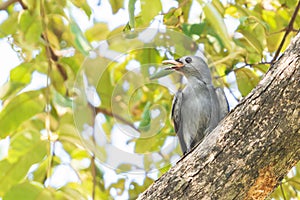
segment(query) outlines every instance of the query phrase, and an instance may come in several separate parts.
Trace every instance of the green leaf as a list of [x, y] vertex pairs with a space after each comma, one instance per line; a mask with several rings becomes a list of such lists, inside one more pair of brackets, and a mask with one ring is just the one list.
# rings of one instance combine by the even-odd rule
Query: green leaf
[[[173, 7], [171, 8], [170, 8], [168, 12], [165, 15], [164, 13], [164, 17], [163, 20], [165, 25], [170, 26], [175, 26], [177, 25], [179, 21], [179, 17], [181, 15], [180, 11], [182, 12], [182, 9], [180, 8], [177, 9]], [[178, 13], [180, 13], [180, 14], [178, 17]]]
[[30, 167], [34, 164], [41, 161], [46, 155], [47, 151], [47, 142], [40, 140], [40, 133], [32, 131], [24, 131], [19, 133], [12, 138], [11, 145], [7, 159], [0, 161], [0, 197], [9, 189], [14, 185], [23, 179], [27, 174]]
[[160, 132], [159, 132], [155, 134], [157, 135], [152, 134], [154, 135], [150, 137], [140, 138], [136, 139], [135, 144], [135, 152], [138, 153], [143, 154], [148, 153], [159, 152], [165, 141], [167, 135], [165, 135]]
[[144, 108], [144, 109], [141, 119], [138, 129], [142, 131], [146, 131], [149, 130], [151, 121], [150, 113], [150, 109], [151, 103], [149, 102], [147, 102]]
[[128, 6], [129, 18], [129, 23], [130, 29], [135, 28], [135, 15], [134, 17], [135, 6], [136, 0], [129, 0]]
[[86, 150], [77, 148], [75, 149], [71, 152], [71, 156], [73, 159], [77, 159], [80, 160], [86, 158], [90, 157], [89, 156], [88, 152]]
[[141, 71], [143, 76], [145, 77], [149, 77], [150, 75], [149, 67], [153, 67], [156, 69], [157, 69], [157, 65], [158, 63], [162, 63], [162, 57], [160, 57], [159, 52], [154, 48], [149, 48], [149, 47], [145, 45], [145, 46], [146, 47], [141, 50], [137, 50], [136, 57], [136, 59], [140, 62], [141, 66]]
[[109, 0], [110, 2], [110, 4], [112, 8], [113, 14], [117, 13], [119, 9], [123, 8], [124, 6], [123, 7], [124, 3], [124, 0]]
[[267, 39], [267, 47], [269, 52], [275, 52], [279, 46], [280, 43], [282, 38], [283, 38], [284, 32], [280, 32], [282, 33], [268, 35], [266, 39]]
[[205, 27], [205, 23], [195, 24], [190, 24], [184, 23], [182, 29], [183, 27], [183, 31], [186, 35], [191, 36], [196, 35], [200, 36], [203, 32]]
[[35, 115], [42, 112], [44, 108], [46, 103], [45, 98], [42, 92], [40, 90], [38, 91], [32, 91], [23, 93], [17, 96], [10, 101], [3, 109], [0, 113], [0, 137], [6, 137], [6, 136], [11, 134], [11, 132], [15, 131], [23, 122], [29, 119]]
[[[232, 46], [230, 42], [231, 40], [228, 34], [228, 32], [222, 17], [221, 15], [211, 3], [207, 3], [203, 8], [203, 10], [207, 20], [215, 31], [216, 31], [222, 40], [222, 43], [223, 41], [225, 47], [231, 52]], [[199, 0], [197, 0], [201, 3], [203, 1]]]
[[0, 88], [0, 98], [1, 100], [5, 100], [10, 96], [15, 95], [17, 93], [27, 85], [23, 83], [9, 82], [11, 81], [7, 82], [3, 85]]
[[[89, 183], [93, 181], [92, 180], [90, 181], [88, 180], [86, 181], [80, 185], [76, 183], [69, 183], [68, 185], [61, 188], [60, 191], [62, 191], [62, 200], [69, 199], [84, 200], [88, 199], [87, 196], [88, 195], [87, 192], [89, 188], [93, 187], [91, 186], [87, 189], [81, 188], [81, 185], [84, 184], [91, 184]], [[97, 186], [96, 189], [98, 188]], [[97, 192], [96, 193], [97, 195]]]
[[[59, 133], [60, 142], [61, 141], [65, 144], [69, 143], [68, 142], [73, 145], [82, 145], [82, 140], [79, 136], [79, 134], [74, 134], [78, 131], [75, 126], [75, 125], [68, 123], [63, 121], [59, 127], [60, 128], [56, 131]], [[72, 116], [72, 120], [74, 120], [73, 118]]]
[[33, 70], [33, 64], [29, 63], [23, 63], [21, 64], [10, 71], [10, 81], [15, 82], [23, 83], [26, 84], [30, 83], [31, 79], [31, 77]]
[[129, 172], [133, 170], [134, 166], [131, 164], [121, 163], [123, 164], [118, 165], [115, 170], [116, 173], [120, 174], [125, 172]]
[[235, 74], [239, 91], [240, 91], [243, 97], [247, 95], [258, 83], [260, 79], [259, 78], [253, 71], [247, 68], [242, 68], [235, 70]]
[[53, 93], [53, 101], [57, 104], [63, 107], [67, 107], [72, 108], [72, 100], [71, 100], [65, 96], [61, 95], [60, 93], [53, 89], [52, 91]]
[[119, 180], [115, 183], [111, 184], [109, 188], [113, 188], [116, 189], [118, 195], [120, 195], [124, 192], [125, 188], [125, 184], [126, 180], [122, 178], [123, 179], [117, 179]]
[[262, 54], [263, 49], [262, 45], [256, 37], [256, 36], [249, 32], [245, 30], [239, 30], [240, 33], [243, 34], [244, 37], [250, 46], [260, 55]]
[[179, 5], [183, 5], [181, 6], [183, 18], [185, 22], [187, 22], [189, 17], [190, 12], [192, 3], [194, 2], [192, 1], [178, 0], [179, 4]]
[[247, 9], [239, 5], [235, 4], [232, 5], [226, 8], [225, 13], [225, 15], [228, 14], [236, 18], [241, 18], [239, 17], [247, 16], [251, 15], [250, 11]]
[[136, 199], [140, 193], [142, 193], [145, 189], [146, 188], [152, 184], [154, 180], [148, 177], [148, 176], [144, 179], [144, 183], [141, 185], [137, 184], [139, 183], [134, 182], [130, 183], [129, 191], [130, 199]]
[[270, 66], [270, 64], [256, 64], [258, 65], [253, 65], [253, 68], [257, 69], [264, 73], [265, 73], [269, 70]]
[[76, 75], [82, 63], [83, 58], [84, 59], [83, 55], [82, 55], [78, 53], [76, 54], [72, 57], [63, 57], [59, 59], [59, 63], [63, 65], [64, 66], [69, 66], [65, 68], [68, 68], [72, 71], [68, 74], [69, 76], [71, 72], [72, 74]]
[[81, 9], [85, 12], [88, 17], [90, 17], [90, 16], [92, 12], [90, 7], [86, 0], [71, 0], [73, 4], [77, 7]]
[[3, 198], [3, 200], [15, 200], [19, 199], [26, 200], [39, 200], [37, 199], [49, 200], [53, 199], [53, 197], [50, 191], [46, 189], [44, 189], [43, 185], [37, 182], [24, 182], [13, 187], [7, 192]]
[[269, 10], [263, 10], [262, 13], [262, 17], [272, 30], [274, 30], [278, 29], [277, 25], [278, 26], [276, 19], [276, 14], [277, 16], [276, 12]]
[[19, 18], [19, 25], [20, 29], [24, 34], [23, 38], [24, 42], [25, 42], [32, 45], [39, 42], [42, 31], [43, 31], [41, 21], [40, 16], [36, 15], [32, 15], [28, 10], [24, 10], [26, 11], [21, 12]]
[[60, 43], [59, 39], [55, 34], [52, 30], [51, 32], [48, 28], [47, 33], [48, 39], [51, 47], [53, 48], [51, 49], [58, 49], [56, 50], [60, 49]]
[[[66, 74], [64, 70], [62, 66], [57, 65], [53, 65], [55, 66], [53, 67], [51, 72], [50, 77], [52, 81], [52, 84], [56, 90], [58, 92], [62, 94], [66, 94], [66, 91], [67, 89], [64, 83], [65, 83], [65, 80], [63, 75], [61, 74]], [[61, 67], [61, 69], [58, 68]], [[64, 72], [62, 72], [63, 70]]]
[[34, 68], [32, 63], [23, 63], [18, 66], [14, 68], [10, 71], [10, 80], [0, 87], [0, 97], [3, 101], [4, 100], [10, 96], [16, 94], [27, 85], [31, 82], [32, 74]]
[[106, 23], [96, 23], [96, 24], [85, 32], [85, 35], [88, 41], [98, 41], [106, 39], [109, 33], [109, 31], [108, 27]]
[[212, 3], [213, 5], [220, 14], [224, 15], [225, 11], [225, 9], [221, 1], [219, 0], [212, 0]]
[[[162, 9], [161, 1], [159, 0], [151, 0], [153, 1], [146, 0], [142, 0], [140, 1], [141, 5], [141, 13], [142, 19], [145, 24], [147, 24], [156, 16], [157, 16]], [[150, 8], [152, 9], [149, 9]]]
[[7, 19], [3, 22], [0, 24], [0, 37], [3, 38], [11, 34], [15, 34], [17, 32], [18, 26], [17, 21], [18, 17], [18, 13], [16, 12], [15, 12], [10, 15], [9, 15], [8, 19]]
[[87, 56], [92, 48], [90, 44], [85, 37], [81, 30], [76, 23], [72, 20], [72, 22], [70, 24], [71, 33], [74, 35], [74, 45], [76, 49], [80, 51], [83, 55]]
[[18, 133], [11, 138], [11, 142], [9, 152], [9, 156], [7, 159], [10, 163], [14, 163], [18, 161], [21, 158], [25, 156], [30, 156], [26, 154], [28, 151], [32, 150], [32, 146], [36, 143], [37, 144], [41, 143], [40, 136], [41, 136], [39, 132], [31, 130], [25, 130], [23, 131]]
[[33, 172], [32, 173], [33, 177], [33, 181], [42, 182], [44, 181], [46, 176], [47, 176], [47, 169], [49, 165], [49, 160], [50, 158], [48, 157], [41, 162], [39, 164], [38, 168]]
[[132, 31], [127, 31], [122, 32], [123, 28], [124, 27], [119, 27], [110, 32], [107, 41], [109, 45], [109, 49], [114, 50], [120, 52], [127, 52], [130, 50], [144, 47], [144, 42], [143, 42], [137, 38], [137, 36], [136, 32]]

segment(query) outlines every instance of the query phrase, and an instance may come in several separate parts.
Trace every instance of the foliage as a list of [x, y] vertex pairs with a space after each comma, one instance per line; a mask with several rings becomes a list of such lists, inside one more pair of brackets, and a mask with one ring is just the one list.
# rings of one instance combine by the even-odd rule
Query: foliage
[[[110, 0], [111, 12], [115, 16], [125, 8], [128, 13], [128, 23], [111, 30], [108, 23], [95, 18], [96, 10], [103, 5], [101, 0], [97, 6], [85, 0], [35, 1], [36, 0], [0, 1], [0, 13], [6, 13], [7, 17], [0, 25], [0, 37], [9, 41], [22, 63], [11, 70], [9, 80], [1, 86], [0, 95], [2, 106], [0, 114], [0, 195], [4, 200], [13, 199], [95, 199], [134, 198], [148, 187], [155, 179], [166, 171], [179, 156], [179, 147], [175, 145], [171, 152], [162, 152], [161, 149], [175, 134], [169, 119], [170, 108], [172, 97], [171, 91], [155, 84], [145, 84], [138, 88], [133, 87], [152, 76], [148, 66], [154, 66], [154, 71], [159, 71], [162, 60], [178, 56], [180, 52], [194, 52], [195, 46], [177, 41], [165, 41], [173, 44], [176, 52], [162, 51], [160, 46], [148, 48], [142, 44], [133, 42], [128, 46], [123, 40], [113, 36], [130, 32], [129, 37], [135, 37], [133, 29], [152, 27], [156, 22], [185, 35], [193, 41], [201, 45], [209, 61], [215, 85], [224, 88], [236, 99], [246, 96], [258, 83], [270, 66], [284, 50], [300, 24], [296, 0], [254, 1], [239, 0], [226, 2], [214, 0], [208, 3], [201, 1], [176, 0], [177, 6], [169, 7], [161, 0], [148, 1], [144, 0]], [[114, 141], [113, 134], [116, 126], [126, 126], [142, 137], [127, 141], [135, 153], [146, 155], [150, 152], [152, 156], [144, 156], [141, 165], [135, 166], [122, 161], [115, 172], [99, 162], [109, 160], [113, 155], [105, 148], [97, 147], [95, 111], [102, 120], [99, 126], [109, 141]], [[85, 71], [89, 83], [95, 83], [90, 89], [95, 90], [99, 99], [99, 105], [95, 105], [82, 97], [78, 98], [81, 94], [74, 90], [74, 84], [78, 82], [78, 76], [82, 71], [84, 59], [89, 56], [92, 49], [103, 40], [107, 40], [112, 50], [126, 53], [123, 62], [116, 62], [108, 58], [104, 59], [86, 60], [85, 65], [90, 64], [89, 70]], [[295, 167], [291, 173], [271, 196], [276, 199], [299, 198], [299, 167]], [[28, 87], [32, 81], [34, 74], [47, 75], [46, 86], [28, 92]], [[55, 183], [56, 174], [60, 167], [68, 167], [75, 179]], [[84, 143], [78, 134], [91, 129], [91, 143]], [[92, 24], [84, 29], [78, 25], [79, 18], [83, 16], [89, 18]], [[133, 60], [140, 66], [141, 76], [131, 73], [130, 67]], [[125, 172], [129, 172], [140, 169], [142, 179], [136, 180], [133, 174], [127, 176]], [[173, 84], [182, 80], [178, 74], [169, 78]], [[190, 17], [194, 8], [198, 8], [196, 20]], [[126, 105], [126, 112], [122, 112], [122, 106], [125, 101], [131, 102]], [[115, 174], [115, 182], [109, 179], [110, 173]], [[160, 137], [150, 138], [153, 130]], [[74, 112], [79, 113], [74, 122], [73, 116]], [[139, 49], [131, 48], [135, 45], [144, 47]], [[117, 101], [118, 94], [125, 98]], [[88, 129], [78, 131], [78, 126]], [[84, 77], [81, 81], [82, 85], [86, 82]], [[158, 111], [158, 117], [152, 117]], [[7, 153], [5, 144], [9, 144]], [[82, 16], [75, 16], [80, 11]], [[182, 84], [175, 84], [178, 89]], [[154, 173], [148, 169], [156, 169]], [[74, 124], [79, 121], [83, 124]], [[147, 135], [150, 139], [144, 140]], [[75, 108], [71, 106], [75, 102]], [[162, 10], [167, 7], [167, 11]]]

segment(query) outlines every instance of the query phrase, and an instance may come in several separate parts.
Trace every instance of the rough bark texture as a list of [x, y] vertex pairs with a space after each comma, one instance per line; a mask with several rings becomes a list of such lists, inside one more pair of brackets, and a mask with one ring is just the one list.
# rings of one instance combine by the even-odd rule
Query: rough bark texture
[[208, 137], [190, 153], [148, 188], [144, 193], [140, 195], [139, 199], [228, 199], [265, 199], [273, 190], [288, 171], [293, 166], [298, 162], [300, 154], [300, 53], [300, 34], [298, 34], [284, 54], [281, 57], [271, 68], [256, 88], [245, 98], [240, 102]]

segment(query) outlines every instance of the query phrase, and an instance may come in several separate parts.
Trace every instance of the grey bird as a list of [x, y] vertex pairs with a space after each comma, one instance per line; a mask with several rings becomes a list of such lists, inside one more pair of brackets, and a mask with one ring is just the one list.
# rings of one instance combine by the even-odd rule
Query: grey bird
[[206, 63], [202, 58], [195, 56], [185, 56], [176, 60], [167, 60], [163, 61], [163, 64], [171, 64], [171, 67], [165, 68], [168, 70], [175, 70], [183, 74], [187, 79], [187, 83], [185, 87], [182, 91], [179, 90], [176, 94], [173, 100], [172, 111], [172, 118], [174, 125], [175, 131], [178, 137], [183, 154], [185, 154], [191, 150], [196, 144], [203, 140], [205, 136], [215, 128], [219, 122], [228, 112], [229, 108], [227, 100], [223, 90], [220, 88], [214, 88], [209, 68]]

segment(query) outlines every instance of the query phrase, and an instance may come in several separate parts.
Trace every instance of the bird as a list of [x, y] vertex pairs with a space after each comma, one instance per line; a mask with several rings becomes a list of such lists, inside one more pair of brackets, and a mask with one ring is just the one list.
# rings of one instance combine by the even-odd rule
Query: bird
[[184, 155], [188, 153], [194, 146], [202, 141], [206, 135], [210, 133], [224, 117], [229, 112], [229, 106], [224, 92], [222, 88], [216, 88], [213, 86], [211, 74], [207, 64], [202, 57], [196, 56], [185, 56], [175, 60], [165, 60], [161, 63], [171, 65], [164, 70], [172, 70], [181, 73], [186, 77], [187, 83], [183, 90], [178, 90], [173, 99], [172, 106], [171, 116], [176, 134], [178, 137], [181, 149]]

